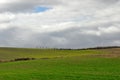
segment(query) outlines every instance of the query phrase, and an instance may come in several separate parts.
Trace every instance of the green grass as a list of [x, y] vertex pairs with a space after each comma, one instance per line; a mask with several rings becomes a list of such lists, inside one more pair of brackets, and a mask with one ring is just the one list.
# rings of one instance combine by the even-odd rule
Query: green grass
[[[8, 60], [20, 57], [33, 57], [37, 58], [37, 60], [14, 62], [0, 63], [0, 80], [120, 80], [120, 58], [118, 57], [115, 58], [113, 57], [108, 58], [95, 56], [89, 56], [87, 55], [102, 54], [107, 54], [102, 51], [94, 50], [61, 50], [43, 49], [19, 49], [11, 48], [13, 49], [7, 48], [9, 49], [3, 48], [1, 48], [0, 51], [0, 59], [4, 59]], [[49, 57], [49, 59], [41, 59], [39, 58]], [[63, 57], [55, 58], [53, 57], [59, 57], [57, 56], [61, 56]]]
[[0, 48], [0, 60], [9, 60], [17, 58], [29, 57], [32, 58], [50, 58], [61, 57], [65, 57], [78, 56], [92, 54], [98, 54], [103, 53], [101, 51], [93, 50], [61, 50], [47, 49], [31, 49], [17, 48]]

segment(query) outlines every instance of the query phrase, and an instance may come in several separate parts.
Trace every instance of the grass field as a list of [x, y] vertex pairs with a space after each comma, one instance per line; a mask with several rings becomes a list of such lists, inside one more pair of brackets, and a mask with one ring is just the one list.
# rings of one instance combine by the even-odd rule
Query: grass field
[[0, 48], [0, 60], [12, 60], [16, 58], [25, 58], [27, 57], [32, 58], [36, 58], [36, 60], [23, 61], [11, 62], [0, 63], [0, 80], [120, 80], [120, 50], [119, 48], [115, 49], [111, 49], [93, 50], [63, 50], [45, 49], [36, 49], [10, 48]]

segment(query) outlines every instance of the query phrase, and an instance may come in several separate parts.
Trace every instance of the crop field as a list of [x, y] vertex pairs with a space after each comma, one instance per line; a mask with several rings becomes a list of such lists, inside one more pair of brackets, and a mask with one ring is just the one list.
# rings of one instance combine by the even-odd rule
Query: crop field
[[[64, 50], [46, 49], [34, 49], [16, 48], [0, 48], [0, 80], [120, 80], [120, 48], [105, 49], [101, 49], [83, 50]], [[13, 60], [18, 58], [35, 58], [35, 60], [16, 61]]]

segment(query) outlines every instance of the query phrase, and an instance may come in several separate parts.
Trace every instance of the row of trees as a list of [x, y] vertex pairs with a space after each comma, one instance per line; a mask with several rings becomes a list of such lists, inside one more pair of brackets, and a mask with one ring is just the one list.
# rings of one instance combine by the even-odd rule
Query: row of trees
[[[102, 47], [98, 47], [86, 48], [80, 48], [76, 49], [70, 48], [53, 48], [43, 47], [39, 47], [40, 49], [48, 49], [61, 50], [85, 50], [98, 49], [103, 49], [116, 48], [120, 48], [120, 46], [106, 46]], [[37, 47], [37, 48], [38, 48], [38, 47]]]

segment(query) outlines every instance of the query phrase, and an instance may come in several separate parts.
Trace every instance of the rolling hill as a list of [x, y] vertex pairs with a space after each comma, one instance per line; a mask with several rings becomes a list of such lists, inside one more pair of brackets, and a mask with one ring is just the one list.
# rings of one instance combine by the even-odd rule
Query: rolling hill
[[[0, 48], [0, 60], [6, 61], [8, 62], [0, 62], [0, 80], [120, 80], [120, 48], [114, 48], [100, 49], [96, 49], [78, 50], [68, 50], [50, 49], [34, 49], [16, 48]], [[12, 60], [16, 59], [19, 58], [35, 58], [35, 60], [17, 61], [9, 62]]]

